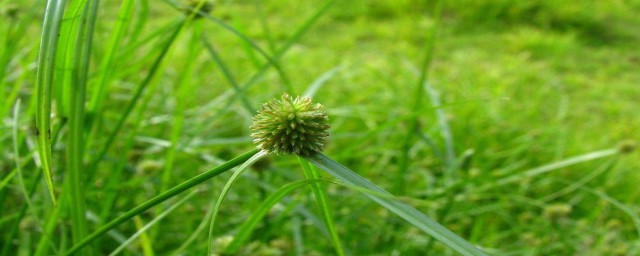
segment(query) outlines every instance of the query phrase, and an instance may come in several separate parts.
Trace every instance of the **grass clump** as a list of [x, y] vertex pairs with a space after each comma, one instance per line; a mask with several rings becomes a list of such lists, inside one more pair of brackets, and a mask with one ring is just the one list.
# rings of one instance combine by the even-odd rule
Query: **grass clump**
[[[101, 1], [0, 1], [0, 29], [0, 206], [0, 255], [183, 255], [272, 253], [286, 255], [447, 255], [489, 253], [499, 255], [640, 255], [638, 201], [640, 194], [636, 144], [640, 115], [637, 109], [640, 50], [640, 5], [637, 0], [609, 1], [387, 1], [216, 1], [213, 12], [208, 1], [105, 0]], [[323, 103], [321, 108], [304, 97]]]

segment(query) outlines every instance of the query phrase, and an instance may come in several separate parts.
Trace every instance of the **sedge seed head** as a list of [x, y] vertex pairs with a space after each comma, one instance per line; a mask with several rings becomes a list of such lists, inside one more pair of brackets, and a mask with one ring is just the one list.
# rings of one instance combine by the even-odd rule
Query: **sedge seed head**
[[280, 99], [274, 99], [262, 105], [259, 111], [253, 118], [253, 123], [251, 127], [252, 132], [251, 136], [255, 144], [261, 149], [265, 150], [270, 153], [283, 154], [294, 154], [304, 156], [309, 156], [321, 152], [326, 142], [328, 135], [327, 129], [331, 126], [327, 125], [328, 117], [321, 104], [313, 104], [310, 98], [306, 97], [298, 97], [294, 98], [285, 93]]

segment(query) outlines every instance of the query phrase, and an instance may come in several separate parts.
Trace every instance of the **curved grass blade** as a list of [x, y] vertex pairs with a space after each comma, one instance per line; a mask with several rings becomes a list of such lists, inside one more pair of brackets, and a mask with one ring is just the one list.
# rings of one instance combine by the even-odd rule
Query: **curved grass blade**
[[48, 0], [46, 7], [41, 42], [38, 57], [38, 66], [36, 76], [36, 100], [37, 104], [36, 121], [38, 144], [37, 146], [42, 167], [47, 185], [53, 204], [57, 204], [53, 186], [51, 159], [51, 126], [50, 122], [51, 108], [52, 87], [55, 69], [55, 59], [58, 41], [58, 35], [66, 1], [64, 0]]
[[342, 70], [343, 69], [340, 65], [329, 70], [324, 73], [319, 77], [315, 79], [312, 83], [306, 90], [303, 94], [306, 98], [307, 97], [313, 98], [317, 91], [330, 79], [337, 74], [337, 72]]
[[252, 150], [252, 151], [245, 153], [199, 175], [188, 180], [145, 202], [130, 210], [108, 223], [104, 225], [67, 251], [64, 255], [70, 255], [74, 253], [118, 225], [151, 208], [184, 191], [225, 172], [246, 161], [258, 152], [258, 150]]
[[[414, 208], [392, 197], [381, 196], [374, 194], [365, 193], [365, 195], [374, 201], [407, 221], [411, 224], [420, 229], [459, 253], [465, 255], [488, 255], [478, 248]], [[320, 153], [307, 158], [311, 162], [317, 166], [348, 185], [361, 187], [385, 195], [391, 196], [391, 194], [343, 166]]]
[[479, 188], [474, 191], [482, 191], [501, 186], [522, 180], [526, 178], [530, 178], [553, 171], [573, 165], [597, 159], [611, 156], [616, 155], [620, 153], [618, 149], [607, 149], [593, 152], [577, 156], [567, 159], [521, 172], [512, 175], [498, 180], [487, 185]]
[[219, 209], [223, 200], [224, 200], [232, 184], [234, 184], [237, 180], [252, 164], [266, 156], [268, 153], [262, 150], [253, 156], [240, 166], [230, 178], [223, 188], [214, 206], [213, 211], [210, 222], [208, 237], [208, 255], [212, 255], [212, 246], [213, 230]]
[[152, 227], [158, 222], [164, 218], [170, 213], [184, 203], [193, 196], [197, 194], [198, 190], [194, 190], [183, 198], [164, 211], [151, 221], [141, 228], [124, 242], [119, 245], [114, 251], [109, 254], [110, 256], [114, 256], [121, 252], [125, 248]]
[[250, 217], [245, 221], [239, 229], [238, 233], [236, 233], [232, 242], [226, 247], [224, 252], [232, 255], [236, 253], [245, 242], [249, 239], [252, 232], [260, 221], [276, 203], [280, 202], [285, 196], [295, 189], [308, 185], [316, 184], [320, 182], [329, 182], [329, 181], [314, 179], [307, 179], [305, 180], [301, 180], [290, 183], [282, 187], [268, 197], [255, 209]]

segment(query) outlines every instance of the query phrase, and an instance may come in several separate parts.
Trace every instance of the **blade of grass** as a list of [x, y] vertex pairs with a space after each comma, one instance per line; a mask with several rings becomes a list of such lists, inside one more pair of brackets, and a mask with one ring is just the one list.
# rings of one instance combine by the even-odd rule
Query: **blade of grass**
[[[85, 108], [86, 87], [93, 34], [93, 29], [96, 20], [98, 3], [97, 0], [88, 0], [84, 6], [81, 16], [79, 29], [75, 39], [75, 47], [74, 51], [69, 51], [68, 55], [73, 55], [70, 85], [69, 120], [69, 131], [67, 151], [67, 178], [70, 180], [69, 191], [64, 193], [70, 197], [71, 223], [73, 243], [78, 243], [87, 235], [86, 210], [84, 197], [83, 172], [85, 169], [83, 165], [85, 139], [84, 141]], [[86, 251], [82, 254], [91, 254], [91, 251]]]
[[134, 8], [135, 0], [124, 0], [121, 5], [117, 20], [114, 26], [109, 40], [106, 46], [106, 51], [102, 59], [98, 76], [98, 80], [93, 93], [91, 96], [87, 109], [88, 115], [89, 113], [88, 125], [92, 126], [94, 119], [99, 116], [102, 109], [104, 99], [106, 96], [108, 86], [111, 81], [113, 70], [118, 67], [115, 65], [116, 53], [121, 47], [125, 32], [129, 26]]
[[250, 113], [255, 113], [255, 109], [254, 109], [244, 93], [231, 73], [231, 72], [224, 62], [222, 60], [217, 52], [214, 48], [208, 41], [205, 37], [202, 37], [203, 44], [211, 56], [218, 65], [224, 76], [240, 98], [246, 110]]
[[[190, 245], [199, 237], [201, 232], [208, 226], [210, 218], [211, 218], [216, 201], [211, 201], [207, 212], [196, 228], [189, 237], [189, 238], [184, 241], [178, 248], [167, 254], [168, 255], [175, 256], [180, 255], [184, 255], [187, 248], [191, 248]], [[212, 194], [211, 198], [213, 198], [217, 195]]]
[[[141, 220], [140, 216], [135, 216], [133, 219], [135, 225], [138, 230], [133, 236], [140, 237], [140, 247], [142, 247], [143, 255], [146, 256], [154, 256], [153, 246], [151, 240], [150, 236], [146, 232], [148, 230]], [[129, 240], [133, 241], [136, 239], [132, 236], [131, 238], [121, 244], [121, 247], [124, 248], [129, 244]], [[112, 253], [111, 255], [117, 255]], [[147, 227], [154, 226], [151, 225]], [[139, 232], [143, 230], [144, 232]], [[163, 217], [167, 215], [163, 215]]]
[[258, 152], [258, 150], [252, 150], [228, 161], [222, 164], [188, 180], [164, 192], [137, 206], [99, 228], [95, 231], [87, 236], [83, 241], [75, 245], [64, 254], [69, 256], [118, 225], [159, 204], [176, 195], [201, 183], [221, 174], [246, 161]]
[[[228, 109], [233, 102], [238, 96], [243, 94], [257, 82], [266, 72], [270, 67], [279, 61], [295, 42], [299, 41], [300, 39], [311, 27], [314, 24], [328, 11], [331, 6], [335, 1], [331, 0], [332, 1], [328, 1], [321, 7], [293, 33], [293, 35], [289, 38], [285, 44], [276, 51], [272, 58], [268, 58], [269, 61], [262, 66], [254, 75], [250, 77], [248, 81], [244, 83], [240, 88], [240, 93], [236, 93], [233, 97], [230, 97], [224, 109]], [[251, 116], [256, 113], [250, 112]], [[265, 58], [269, 55], [264, 54]], [[236, 31], [233, 33], [237, 33], [243, 35]]]
[[213, 255], [213, 251], [212, 244], [213, 234], [215, 223], [220, 207], [231, 187], [244, 172], [249, 169], [252, 164], [268, 155], [267, 151], [261, 150], [245, 162], [239, 167], [237, 169], [229, 179], [223, 188], [214, 206], [212, 215], [210, 221], [208, 236], [208, 255]]
[[115, 127], [112, 132], [108, 134], [107, 140], [90, 166], [90, 170], [95, 170], [95, 168], [105, 155], [115, 141], [116, 138], [121, 129], [138, 102], [147, 87], [152, 81], [166, 55], [187, 22], [187, 20], [182, 20], [177, 28], [172, 33], [167, 41], [162, 46], [162, 50], [153, 63], [146, 77], [137, 88], [128, 104], [118, 120]]
[[313, 98], [313, 97], [320, 88], [330, 79], [337, 74], [337, 72], [342, 70], [342, 66], [338, 66], [329, 70], [324, 73], [319, 77], [313, 81], [311, 85], [307, 88], [303, 94], [306, 97]]
[[589, 161], [611, 156], [620, 154], [618, 149], [608, 149], [593, 152], [577, 156], [567, 159], [521, 172], [511, 175], [508, 177], [502, 178], [498, 180], [474, 190], [476, 192], [483, 191], [508, 184], [516, 182], [522, 180], [526, 178], [531, 178], [543, 174], [567, 167], [573, 165]]
[[260, 24], [261, 27], [265, 37], [267, 40], [268, 47], [271, 52], [275, 52], [276, 50], [275, 41], [273, 38], [271, 31], [270, 32], [268, 21], [264, 12], [264, 10], [263, 1], [259, 0], [253, 0], [254, 4]]
[[263, 201], [261, 204], [254, 209], [251, 215], [247, 220], [243, 222], [237, 233], [236, 233], [232, 242], [225, 248], [224, 252], [230, 254], [236, 254], [244, 243], [249, 239], [251, 234], [261, 220], [275, 204], [279, 202], [292, 191], [303, 186], [317, 184], [320, 182], [329, 182], [324, 180], [310, 179], [306, 179], [293, 182], [283, 186], [277, 190]]
[[[124, 242], [119, 245], [116, 249], [109, 254], [111, 256], [117, 255], [124, 249], [139, 237], [144, 236], [145, 232], [147, 231], [157, 223], [164, 218], [173, 211], [183, 204], [192, 197], [197, 194], [198, 190], [194, 190], [167, 209], [165, 210], [151, 221], [145, 225], [141, 227], [139, 227], [137, 231]], [[153, 255], [153, 251], [149, 248], [145, 250], [145, 255]], [[149, 245], [143, 247], [146, 248], [151, 246]], [[150, 240], [146, 243], [149, 244]]]
[[62, 20], [59, 37], [58, 53], [56, 57], [56, 69], [55, 84], [59, 86], [53, 86], [55, 101], [59, 115], [65, 118], [69, 115], [71, 100], [70, 96], [72, 89], [71, 87], [77, 67], [74, 62], [75, 54], [81, 46], [77, 44], [79, 40], [74, 40], [81, 34], [82, 24], [87, 20], [81, 21], [86, 14], [84, 11], [88, 1], [84, 1], [70, 1]]
[[[221, 20], [201, 11], [196, 12], [203, 17], [217, 24], [225, 29], [235, 35], [249, 45], [259, 53], [267, 60], [269, 64], [274, 66], [285, 84], [285, 86], [290, 87], [289, 83], [280, 67], [276, 58], [273, 58], [268, 54], [254, 42], [246, 36], [236, 29]], [[180, 6], [176, 3], [172, 1], [168, 0], [162, 0], [166, 3], [173, 7], [179, 10], [183, 8], [189, 9], [193, 10], [192, 14], [196, 14], [195, 9], [189, 6]], [[331, 0], [321, 9], [325, 9], [329, 5], [333, 3], [333, 0]]]
[[[434, 48], [440, 25], [443, 5], [443, 1], [437, 1], [434, 10], [434, 24], [431, 29], [430, 34], [424, 46], [423, 52], [425, 53], [420, 70], [420, 76], [416, 85], [414, 101], [409, 113], [416, 113], [421, 111], [424, 94], [424, 85], [427, 80], [429, 70], [434, 54]], [[417, 115], [409, 121], [407, 132], [402, 143], [401, 154], [398, 163], [398, 171], [395, 178], [393, 191], [399, 194], [404, 194], [406, 174], [409, 168], [409, 153], [411, 146], [412, 146], [416, 128], [419, 124], [419, 115]]]
[[[463, 255], [486, 255], [484, 252], [438, 223], [414, 208], [396, 199], [373, 194], [365, 193], [372, 200], [404, 219], [417, 228], [432, 236], [454, 250]], [[312, 163], [348, 185], [360, 187], [385, 195], [393, 196], [391, 194], [343, 166], [320, 153], [307, 158]]]
[[611, 204], [616, 208], [628, 215], [632, 220], [636, 229], [636, 233], [640, 236], [640, 217], [637, 212], [637, 211], [621, 202], [602, 191], [595, 190], [585, 186], [577, 188], [587, 192], [594, 195], [607, 202]]
[[[27, 209], [31, 209], [32, 216], [38, 227], [42, 230], [42, 224], [34, 210], [34, 206], [31, 200], [31, 193], [29, 193], [26, 185], [24, 180], [22, 168], [22, 160], [20, 156], [20, 148], [19, 144], [20, 138], [18, 131], [19, 122], [20, 106], [21, 101], [18, 99], [15, 104], [13, 119], [13, 147], [17, 173], [18, 178], [17, 178], [19, 186], [23, 194]], [[21, 221], [22, 217], [17, 220], [18, 224]], [[23, 214], [20, 215], [24, 216]]]
[[198, 53], [199, 52], [198, 43], [202, 30], [202, 24], [200, 20], [196, 20], [192, 25], [192, 33], [189, 44], [186, 62], [184, 69], [180, 74], [178, 82], [174, 88], [175, 92], [174, 97], [175, 106], [173, 110], [173, 118], [171, 126], [170, 142], [171, 142], [166, 152], [166, 158], [165, 167], [162, 174], [162, 182], [159, 191], [164, 191], [169, 184], [174, 164], [177, 147], [182, 131], [184, 117], [185, 101], [189, 98], [188, 93], [193, 92], [187, 89], [190, 89], [189, 85]]
[[18, 90], [23, 83], [20, 81], [15, 82], [14, 86], [8, 95], [6, 96], [8, 79], [6, 79], [9, 71], [10, 63], [18, 58], [16, 54], [19, 50], [20, 43], [28, 34], [24, 33], [33, 20], [39, 13], [39, 8], [35, 8], [41, 4], [38, 2], [34, 2], [23, 16], [22, 14], [19, 21], [11, 20], [12, 25], [7, 27], [6, 36], [3, 41], [3, 46], [0, 50], [0, 102], [4, 102], [4, 106], [0, 105], [1, 109], [0, 113], [8, 113], [17, 96]]
[[[325, 225], [330, 234], [332, 241], [333, 245], [337, 255], [346, 255], [343, 248], [338, 234], [336, 230], [332, 215], [331, 214], [328, 197], [326, 191], [326, 185], [317, 183], [310, 185], [321, 212]], [[299, 162], [303, 168], [305, 176], [309, 180], [320, 179], [320, 174], [316, 168], [312, 167], [303, 157], [298, 157]]]
[[58, 35], [66, 1], [64, 0], [49, 0], [46, 7], [40, 47], [38, 58], [38, 66], [36, 76], [36, 99], [37, 103], [36, 120], [39, 156], [50, 196], [54, 205], [56, 204], [56, 200], [52, 176], [51, 153], [51, 124], [50, 126], [52, 87], [55, 69], [55, 59], [58, 40]]

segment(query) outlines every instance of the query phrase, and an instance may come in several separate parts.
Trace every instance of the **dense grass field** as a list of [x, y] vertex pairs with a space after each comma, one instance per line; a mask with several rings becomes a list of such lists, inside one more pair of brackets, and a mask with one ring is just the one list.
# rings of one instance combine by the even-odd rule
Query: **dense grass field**
[[[382, 195], [311, 167], [304, 158], [282, 154], [265, 156], [226, 188], [233, 167], [245, 161], [255, 147], [250, 136], [252, 119], [262, 104], [284, 94], [308, 96], [325, 107], [331, 127], [324, 154], [397, 197], [382, 199], [409, 204], [490, 255], [640, 255], [640, 157], [635, 148], [640, 137], [640, 0], [432, 1], [410, 0], [294, 1], [216, 1], [213, 6], [196, 1], [102, 0], [0, 1], [0, 255], [66, 255], [90, 237], [91, 241], [74, 255], [458, 255], [454, 243], [435, 239], [415, 221], [406, 221], [369, 198]], [[191, 179], [212, 169], [222, 174], [194, 183]], [[136, 212], [150, 199], [154, 206]], [[119, 225], [110, 221], [129, 214]], [[248, 230], [246, 240], [235, 242]], [[245, 227], [255, 217], [255, 227]]]

